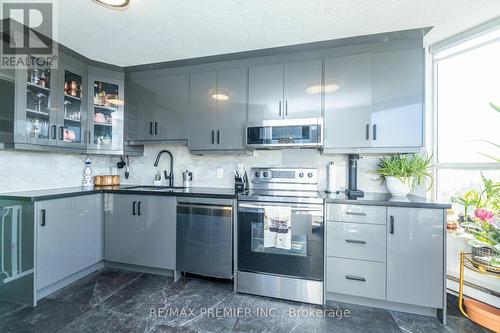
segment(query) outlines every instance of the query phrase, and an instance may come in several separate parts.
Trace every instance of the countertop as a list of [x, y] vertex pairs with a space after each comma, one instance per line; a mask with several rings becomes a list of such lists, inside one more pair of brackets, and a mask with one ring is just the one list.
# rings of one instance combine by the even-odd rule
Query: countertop
[[321, 193], [326, 203], [355, 204], [363, 205], [384, 206], [404, 207], [421, 208], [429, 208], [446, 209], [451, 208], [451, 204], [447, 203], [436, 202], [436, 201], [422, 197], [411, 195], [406, 196], [408, 197], [394, 197], [387, 193], [365, 193], [363, 198], [349, 199], [344, 193], [336, 194], [323, 192]]
[[208, 197], [228, 199], [236, 199], [237, 197], [234, 189], [230, 188], [204, 187], [178, 188], [169, 189], [164, 187], [159, 187], [147, 186], [151, 189], [142, 189], [139, 187], [147, 187], [142, 185], [120, 185], [122, 186], [102, 187], [89, 188], [79, 187], [75, 187], [37, 190], [1, 193], [0, 194], [0, 200], [35, 201], [47, 200], [66, 197], [85, 195], [97, 193], [108, 193], [141, 194], [154, 195], [177, 196]]

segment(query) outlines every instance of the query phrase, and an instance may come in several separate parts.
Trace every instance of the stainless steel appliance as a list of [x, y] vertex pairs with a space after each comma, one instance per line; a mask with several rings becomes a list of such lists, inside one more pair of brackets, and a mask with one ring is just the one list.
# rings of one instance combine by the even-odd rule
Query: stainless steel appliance
[[185, 197], [179, 197], [177, 204], [176, 254], [176, 271], [192, 273], [206, 276], [229, 279], [233, 278], [233, 249], [232, 245], [233, 233], [233, 201], [225, 199]]
[[317, 148], [323, 146], [323, 118], [307, 118], [303, 119], [288, 119], [268, 120], [257, 122], [247, 124], [246, 131], [246, 142], [248, 147], [272, 149], [280, 148], [293, 147]]
[[[250, 175], [252, 189], [238, 196], [238, 223], [237, 227], [238, 249], [237, 291], [241, 292], [323, 305], [324, 247], [324, 214], [323, 199], [317, 190], [318, 184], [318, 169], [298, 168], [252, 168]], [[264, 246], [264, 223], [266, 211], [271, 207], [290, 207], [291, 215], [291, 247], [287, 249]]]
[[193, 174], [191, 171], [187, 170], [182, 173], [183, 179], [183, 186], [187, 188], [191, 186], [193, 178]]

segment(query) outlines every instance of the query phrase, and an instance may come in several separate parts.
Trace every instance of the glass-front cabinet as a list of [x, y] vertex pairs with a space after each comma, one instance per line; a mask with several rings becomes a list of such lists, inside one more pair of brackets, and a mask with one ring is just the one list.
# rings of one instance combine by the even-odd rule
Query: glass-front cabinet
[[119, 73], [95, 68], [89, 68], [89, 90], [92, 94], [89, 104], [89, 120], [88, 118], [90, 141], [87, 146], [89, 151], [100, 150], [98, 151], [123, 152], [123, 147], [124, 101], [123, 94], [124, 80], [123, 73]]

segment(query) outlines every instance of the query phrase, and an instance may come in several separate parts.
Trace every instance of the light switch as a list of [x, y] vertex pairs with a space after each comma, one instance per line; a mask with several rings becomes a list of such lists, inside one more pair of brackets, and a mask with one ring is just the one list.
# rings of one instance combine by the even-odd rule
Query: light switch
[[217, 178], [223, 178], [223, 172], [224, 174], [223, 169], [223, 168], [217, 168]]

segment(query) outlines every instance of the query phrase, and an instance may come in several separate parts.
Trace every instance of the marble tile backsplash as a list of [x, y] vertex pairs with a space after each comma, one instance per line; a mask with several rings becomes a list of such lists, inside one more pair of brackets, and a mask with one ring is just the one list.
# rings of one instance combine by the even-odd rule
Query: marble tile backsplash
[[[175, 161], [174, 166], [175, 186], [182, 186], [182, 171], [188, 169], [193, 172], [193, 186], [234, 187], [234, 176], [233, 171], [241, 162], [248, 171], [251, 167], [274, 166], [305, 167], [314, 167], [319, 169], [320, 189], [326, 189], [326, 166], [332, 160], [337, 166], [337, 182], [339, 188], [345, 188], [346, 184], [347, 155], [322, 155], [316, 150], [299, 150], [295, 149], [283, 150], [259, 150], [254, 152], [252, 156], [199, 156], [190, 154], [186, 146], [180, 145], [154, 145], [145, 147], [144, 157], [130, 157], [130, 179], [124, 179], [124, 169], [116, 169], [116, 164], [120, 158], [105, 156], [91, 156], [94, 174], [107, 174], [112, 173], [122, 175], [122, 184], [152, 184], [156, 172], [168, 169], [168, 157], [164, 154], [157, 169], [153, 166], [157, 153], [163, 149], [171, 150]], [[21, 151], [0, 151], [0, 192], [79, 186], [81, 183], [85, 154], [68, 154]], [[359, 161], [358, 184], [359, 189], [368, 192], [387, 192], [386, 188], [370, 171], [375, 168], [377, 161], [377, 156], [365, 156]], [[217, 178], [217, 171], [220, 167], [224, 171], [221, 178]]]

